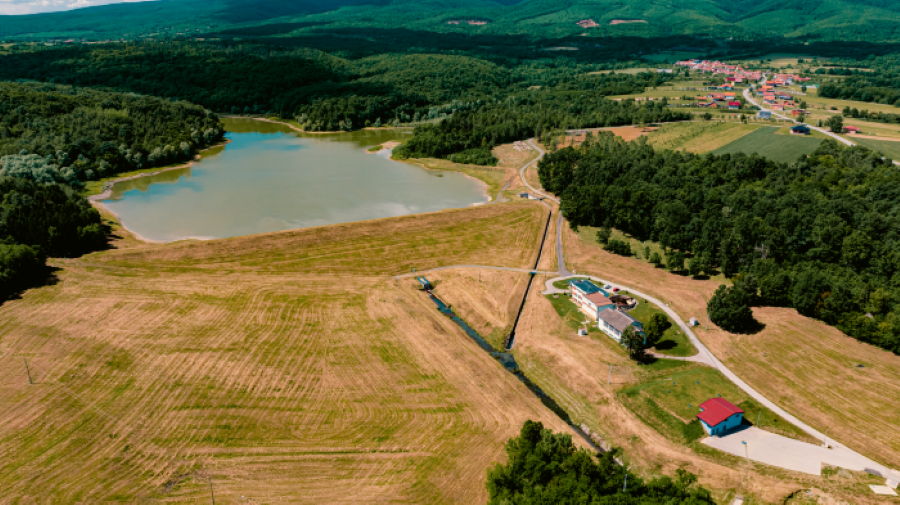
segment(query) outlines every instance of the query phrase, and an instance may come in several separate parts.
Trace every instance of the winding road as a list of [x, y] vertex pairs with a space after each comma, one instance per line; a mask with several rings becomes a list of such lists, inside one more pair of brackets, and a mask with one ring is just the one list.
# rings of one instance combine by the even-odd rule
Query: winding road
[[[656, 305], [674, 320], [698, 350], [698, 354], [686, 360], [707, 364], [715, 368], [751, 397], [803, 431], [816, 439], [825, 440], [825, 435], [794, 416], [767, 398], [740, 378], [723, 363], [706, 347], [677, 313], [665, 303], [648, 294], [636, 290], [631, 287], [592, 276], [587, 276], [603, 285], [608, 284], [639, 296]], [[526, 269], [473, 265], [461, 265], [447, 266], [396, 276], [396, 279], [408, 277], [427, 272], [459, 268], [480, 268], [529, 273], [537, 273], [557, 276], [546, 280], [543, 294], [562, 293], [567, 291], [552, 286], [555, 282], [576, 276], [565, 267], [562, 244], [562, 232], [563, 226], [562, 213], [557, 210], [557, 248], [558, 272], [548, 272]], [[828, 438], [834, 463], [851, 469], [868, 471], [894, 481], [900, 481], [900, 473], [870, 459], [841, 444], [832, 438]], [[527, 183], [526, 170], [538, 162], [546, 153], [531, 140], [527, 140], [528, 144], [540, 153], [536, 159], [528, 163], [519, 170], [519, 175], [523, 184], [536, 195], [559, 205], [560, 200], [539, 190]], [[839, 140], [847, 145], [855, 145], [848, 140], [816, 127], [811, 127]], [[749, 102], [756, 104], [746, 90], [744, 94]], [[786, 119], [790, 118], [773, 113]]]

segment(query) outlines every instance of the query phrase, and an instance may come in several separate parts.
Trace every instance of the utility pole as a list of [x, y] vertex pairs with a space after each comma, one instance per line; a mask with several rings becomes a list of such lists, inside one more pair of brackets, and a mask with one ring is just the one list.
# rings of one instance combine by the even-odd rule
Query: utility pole
[[612, 384], [611, 383], [611, 374], [613, 366], [613, 365], [614, 364], [610, 363], [609, 375], [608, 380], [608, 385]]
[[28, 377], [29, 383], [29, 384], [33, 384], [32, 378], [30, 374], [30, 369], [27, 362], [27, 359], [23, 357], [23, 361], [25, 365]]
[[623, 491], [621, 492], [625, 493], [627, 486], [627, 479], [628, 475], [627, 472], [627, 468], [626, 471], [625, 478], [623, 486]]
[[760, 418], [761, 414], [761, 409], [758, 413], [758, 417], [757, 421], [756, 426], [759, 427]]
[[824, 447], [828, 448], [827, 447], [827, 435], [828, 429], [826, 428], [825, 432]]
[[213, 505], [215, 505], [215, 501], [214, 496], [213, 489], [211, 481], [211, 477], [208, 477], [208, 481], [210, 489], [212, 504]]

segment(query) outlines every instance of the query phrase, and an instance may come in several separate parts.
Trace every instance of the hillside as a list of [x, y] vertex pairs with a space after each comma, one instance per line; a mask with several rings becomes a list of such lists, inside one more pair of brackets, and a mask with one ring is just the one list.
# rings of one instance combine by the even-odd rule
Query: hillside
[[[678, 34], [711, 35], [718, 38], [733, 36], [781, 36], [828, 40], [894, 41], [900, 39], [900, 5], [883, 0], [803, 2], [799, 0], [752, 2], [748, 0], [704, 0], [652, 1], [578, 0], [564, 5], [548, 0], [466, 0], [461, 2], [397, 0], [340, 0], [336, 1], [234, 0], [161, 0], [86, 8], [73, 11], [22, 16], [0, 16], [0, 37], [84, 37], [89, 39], [187, 36], [199, 33], [241, 31], [257, 27], [256, 35], [279, 35], [327, 31], [349, 27], [402, 28], [435, 32], [477, 34], [525, 34], [537, 37], [560, 37], [587, 34], [591, 36], [654, 36]], [[576, 22], [592, 20], [580, 26]]]

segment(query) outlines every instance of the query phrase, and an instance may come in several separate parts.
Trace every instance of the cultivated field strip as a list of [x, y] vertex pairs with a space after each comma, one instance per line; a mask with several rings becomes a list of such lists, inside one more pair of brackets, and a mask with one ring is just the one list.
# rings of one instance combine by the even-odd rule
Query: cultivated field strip
[[[538, 419], [557, 430], [566, 429], [563, 423], [408, 284], [383, 277], [318, 273], [318, 262], [305, 260], [306, 272], [272, 271], [262, 260], [265, 248], [251, 241], [230, 241], [220, 257], [210, 257], [191, 244], [191, 253], [231, 267], [209, 272], [200, 261], [185, 269], [183, 252], [166, 257], [166, 246], [104, 253], [62, 263], [58, 284], [32, 290], [0, 307], [0, 366], [5, 372], [0, 380], [0, 497], [13, 499], [29, 497], [58, 502], [121, 500], [193, 501], [207, 499], [211, 480], [218, 500], [229, 502], [248, 497], [261, 501], [308, 502], [484, 502], [484, 470], [503, 457], [502, 442], [517, 432], [524, 419]], [[478, 249], [455, 251], [457, 257], [517, 255], [526, 265], [542, 221], [538, 206], [509, 205], [492, 211], [500, 226], [473, 220]], [[438, 249], [466, 218], [453, 215], [444, 228], [432, 228]], [[235, 242], [254, 249], [262, 272], [249, 268], [251, 254], [235, 249]], [[36, 383], [29, 386], [22, 358], [28, 358]], [[413, 231], [388, 228], [384, 242]], [[390, 259], [379, 255], [371, 261], [387, 267]], [[322, 248], [342, 249], [329, 238]], [[371, 240], [378, 238], [361, 223]]]

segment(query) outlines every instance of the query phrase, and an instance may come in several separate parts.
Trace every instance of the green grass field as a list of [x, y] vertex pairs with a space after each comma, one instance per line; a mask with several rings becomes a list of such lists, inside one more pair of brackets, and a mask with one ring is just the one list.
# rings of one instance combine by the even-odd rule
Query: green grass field
[[788, 163], [796, 161], [800, 155], [806, 155], [814, 151], [821, 143], [823, 139], [798, 136], [778, 135], [775, 129], [763, 128], [753, 132], [713, 151], [714, 155], [731, 154], [741, 152], [748, 154], [756, 153], [778, 162]]
[[852, 141], [861, 145], [880, 152], [891, 159], [900, 160], [900, 142], [894, 141], [881, 141], [872, 139], [862, 136], [854, 136], [849, 137]]
[[719, 372], [705, 367], [697, 367], [682, 371], [673, 372], [661, 379], [652, 380], [621, 390], [619, 396], [625, 405], [651, 426], [657, 427], [658, 431], [672, 440], [688, 443], [693, 441], [692, 436], [701, 437], [704, 433], [696, 434], [696, 428], [685, 428], [688, 424], [693, 422], [699, 412], [699, 405], [709, 399], [721, 396], [744, 410], [745, 424], [758, 425], [762, 429], [800, 440], [815, 442], [808, 435], [753, 400]]
[[639, 297], [634, 296], [626, 291], [620, 293], [634, 297], [639, 302], [636, 308], [627, 313], [642, 322], [646, 326], [654, 314], [663, 314], [671, 325], [666, 331], [656, 346], [654, 350], [662, 354], [670, 356], [681, 357], [691, 356], [697, 354], [697, 350], [688, 338], [666, 314], [660, 309], [654, 305]]
[[648, 142], [655, 147], [660, 149], [683, 150], [696, 153], [704, 153], [716, 150], [746, 135], [763, 126], [756, 124], [745, 124], [737, 122], [690, 122], [666, 124], [648, 136]]

